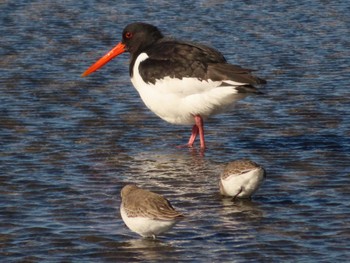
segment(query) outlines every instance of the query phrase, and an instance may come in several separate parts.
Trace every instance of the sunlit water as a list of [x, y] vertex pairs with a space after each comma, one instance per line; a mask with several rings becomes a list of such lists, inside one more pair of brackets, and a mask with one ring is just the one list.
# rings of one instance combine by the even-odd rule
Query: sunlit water
[[[333, 262], [349, 258], [350, 218], [350, 138], [350, 54], [349, 5], [347, 1], [304, 1], [293, 4], [273, 1], [173, 1], [124, 1], [68, 1], [2, 1], [0, 5], [0, 55], [0, 137], [0, 256], [1, 262], [68, 262], [142, 261], [235, 262]], [[247, 97], [229, 111], [207, 121], [206, 128], [208, 148], [203, 155], [198, 149], [175, 148], [187, 142], [191, 127], [175, 126], [165, 123], [146, 109], [128, 78], [128, 54], [119, 57], [99, 71], [84, 79], [79, 76], [88, 66], [117, 43], [124, 25], [136, 21], [145, 21], [159, 26], [165, 34], [198, 41], [215, 47], [222, 51], [230, 62], [258, 70], [256, 74], [268, 80], [268, 85], [261, 88], [265, 95]], [[171, 231], [155, 241], [142, 239], [125, 227], [119, 214], [120, 188], [130, 182], [164, 195], [187, 217]], [[252, 201], [232, 202], [218, 195], [218, 176], [228, 161], [244, 157], [252, 159], [267, 168], [267, 180]]]

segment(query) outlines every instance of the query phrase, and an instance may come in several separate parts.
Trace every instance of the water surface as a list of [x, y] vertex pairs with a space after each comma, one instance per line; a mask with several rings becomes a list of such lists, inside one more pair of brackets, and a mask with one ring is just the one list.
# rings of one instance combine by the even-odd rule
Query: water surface
[[[345, 1], [332, 2], [311, 0], [296, 4], [271, 1], [185, 1], [181, 2], [157, 1], [118, 2], [112, 1], [56, 1], [3, 1], [0, 5], [1, 60], [0, 89], [0, 167], [0, 260], [6, 262], [63, 262], [153, 261], [176, 262], [335, 262], [349, 257], [350, 224], [349, 190], [350, 178], [350, 93], [349, 4]], [[219, 48], [230, 62], [258, 70], [256, 74], [268, 80], [268, 85], [261, 88], [265, 95], [247, 97], [230, 110], [207, 121], [206, 128], [208, 148], [203, 155], [198, 149], [179, 149], [173, 146], [187, 142], [191, 127], [169, 125], [152, 114], [143, 104], [129, 80], [127, 54], [119, 57], [99, 71], [84, 79], [79, 76], [88, 66], [117, 43], [124, 25], [135, 21], [145, 21], [159, 26], [165, 34], [197, 41]], [[187, 217], [171, 231], [155, 241], [142, 239], [125, 227], [119, 214], [120, 190], [129, 181], [164, 195]], [[252, 201], [232, 202], [219, 196], [217, 178], [226, 163], [237, 158], [249, 158], [266, 167], [268, 178]]]

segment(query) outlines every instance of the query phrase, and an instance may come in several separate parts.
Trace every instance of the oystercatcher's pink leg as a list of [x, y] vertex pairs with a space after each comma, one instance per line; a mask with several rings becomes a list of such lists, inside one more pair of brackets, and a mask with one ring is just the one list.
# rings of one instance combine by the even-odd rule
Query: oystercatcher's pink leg
[[200, 147], [201, 149], [205, 149], [206, 148], [204, 136], [203, 120], [202, 117], [200, 115], [196, 115], [194, 117], [195, 119], [195, 123], [198, 129], [200, 138]]
[[199, 115], [194, 115], [195, 123], [195, 124], [192, 129], [192, 133], [188, 142], [188, 147], [192, 147], [195, 140], [199, 132], [200, 140], [200, 147], [201, 149], [205, 149], [206, 148], [205, 144], [204, 135], [203, 120], [201, 116]]
[[189, 140], [187, 145], [189, 146], [187, 147], [192, 147], [195, 140], [198, 134], [199, 130], [196, 124], [194, 126], [193, 124], [192, 133]]

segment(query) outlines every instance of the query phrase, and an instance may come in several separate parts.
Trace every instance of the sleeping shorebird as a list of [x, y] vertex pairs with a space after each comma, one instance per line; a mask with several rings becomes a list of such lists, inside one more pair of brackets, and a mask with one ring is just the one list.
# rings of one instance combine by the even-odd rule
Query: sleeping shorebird
[[160, 195], [147, 190], [143, 190], [135, 185], [125, 185], [121, 191], [122, 202], [120, 207], [121, 217], [129, 229], [144, 237], [152, 237], [154, 238], [158, 235], [169, 230], [180, 220], [185, 216], [175, 210], [167, 199]]
[[220, 193], [225, 196], [230, 196], [234, 198], [250, 198], [257, 190], [263, 181], [266, 177], [266, 173], [263, 167], [260, 166], [254, 162], [246, 159], [242, 159], [231, 162], [226, 166], [223, 172], [220, 176]]

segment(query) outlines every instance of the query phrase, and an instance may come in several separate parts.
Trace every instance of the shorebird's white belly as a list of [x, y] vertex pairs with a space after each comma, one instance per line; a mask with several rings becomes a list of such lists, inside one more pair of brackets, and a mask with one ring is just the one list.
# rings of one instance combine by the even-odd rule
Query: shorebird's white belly
[[194, 123], [193, 115], [200, 115], [204, 118], [222, 111], [235, 101], [241, 98], [237, 93], [236, 87], [245, 84], [231, 81], [224, 81], [229, 84], [226, 86], [219, 86], [224, 82], [220, 81], [210, 81], [200, 80], [196, 78], [186, 78], [180, 79], [167, 77], [157, 80], [155, 84], [145, 82], [140, 75], [138, 69], [141, 62], [148, 58], [147, 54], [141, 53], [136, 60], [133, 69], [133, 76], [131, 80], [134, 86], [139, 93], [146, 106], [158, 116], [168, 122], [175, 124], [190, 124]]
[[234, 174], [224, 179], [221, 179], [221, 185], [223, 188], [225, 195], [231, 196], [235, 196], [241, 198], [247, 198], [254, 194], [262, 183], [264, 179], [264, 172], [262, 168], [258, 168], [250, 171], [246, 173], [239, 175]]
[[176, 221], [177, 220], [160, 220], [152, 219], [145, 217], [129, 217], [126, 213], [123, 208], [123, 206], [121, 206], [120, 211], [122, 219], [129, 229], [139, 234], [144, 237], [153, 237], [167, 231], [175, 225]]

